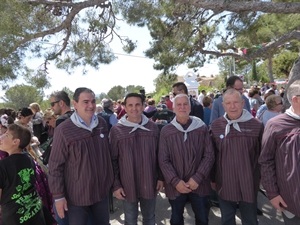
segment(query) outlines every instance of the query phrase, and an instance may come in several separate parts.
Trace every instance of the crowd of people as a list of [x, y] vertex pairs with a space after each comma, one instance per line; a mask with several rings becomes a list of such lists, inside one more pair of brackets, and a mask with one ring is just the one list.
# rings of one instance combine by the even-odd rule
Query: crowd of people
[[[50, 97], [50, 108], [43, 112], [37, 103], [33, 103], [23, 108], [17, 113], [9, 109], [0, 109], [0, 188], [2, 225], [28, 224], [33, 225], [85, 225], [109, 225], [109, 205], [113, 200], [112, 195], [123, 202], [125, 224], [136, 225], [140, 207], [144, 225], [155, 225], [156, 196], [158, 192], [164, 191], [171, 206], [170, 225], [184, 225], [184, 207], [189, 201], [195, 216], [195, 225], [209, 225], [208, 218], [212, 195], [216, 196], [221, 212], [221, 225], [235, 225], [236, 208], [240, 209], [242, 224], [257, 225], [257, 196], [260, 186], [263, 188], [272, 205], [282, 213], [286, 225], [300, 224], [299, 156], [300, 130], [300, 80], [293, 82], [286, 92], [282, 89], [278, 91], [276, 85], [264, 85], [260, 88], [254, 87], [247, 91], [243, 88], [243, 81], [237, 76], [228, 77], [225, 90], [217, 95], [202, 90], [199, 96], [190, 96], [187, 87], [183, 82], [177, 82], [170, 88], [171, 92], [161, 98], [157, 105], [153, 98], [140, 93], [129, 93], [121, 100], [115, 102], [110, 99], [105, 99], [97, 106], [95, 94], [91, 89], [83, 87], [75, 90], [72, 102], [65, 91], [54, 92]], [[283, 112], [283, 94], [286, 94], [291, 107]]]

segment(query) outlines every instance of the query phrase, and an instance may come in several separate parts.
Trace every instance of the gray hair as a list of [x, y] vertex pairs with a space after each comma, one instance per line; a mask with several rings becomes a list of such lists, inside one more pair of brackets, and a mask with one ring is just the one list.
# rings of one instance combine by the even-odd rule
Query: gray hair
[[242, 94], [238, 91], [232, 88], [228, 89], [227, 89], [223, 95], [223, 100], [227, 95], [231, 95], [238, 94], [239, 95], [241, 100], [243, 101], [243, 99]]
[[292, 98], [295, 96], [300, 96], [300, 80], [297, 80], [293, 82], [289, 87], [287, 91], [287, 98], [290, 103], [292, 102]]
[[109, 108], [112, 104], [113, 106], [113, 101], [110, 99], [103, 99], [101, 103], [102, 103], [102, 107], [105, 108]]
[[188, 103], [191, 107], [191, 104], [189, 100], [189, 96], [186, 94], [181, 93], [181, 94], [176, 95], [174, 99], [173, 97], [173, 107], [174, 109], [177, 98], [186, 97], [188, 101]]
[[282, 98], [278, 95], [270, 95], [266, 100], [266, 105], [269, 111], [270, 110], [274, 110], [278, 103], [277, 104], [276, 100], [280, 100], [282, 103]]

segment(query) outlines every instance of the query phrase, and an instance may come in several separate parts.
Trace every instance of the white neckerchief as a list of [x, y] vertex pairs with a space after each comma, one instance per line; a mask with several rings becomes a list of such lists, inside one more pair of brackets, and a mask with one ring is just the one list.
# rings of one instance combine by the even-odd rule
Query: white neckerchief
[[78, 114], [76, 111], [71, 115], [70, 119], [72, 120], [72, 121], [77, 127], [85, 129], [91, 131], [97, 126], [99, 122], [97, 116], [95, 115], [94, 114], [91, 120], [90, 126], [87, 125]]
[[205, 123], [200, 119], [194, 116], [190, 116], [190, 117], [192, 120], [192, 122], [189, 127], [185, 130], [183, 129], [182, 125], [177, 122], [176, 117], [175, 115], [175, 117], [170, 123], [175, 126], [178, 130], [184, 133], [184, 143], [187, 139], [187, 133], [196, 129], [203, 126]]
[[244, 122], [248, 121], [254, 117], [247, 111], [248, 110], [243, 109], [243, 113], [242, 113], [241, 117], [235, 120], [229, 120], [227, 117], [227, 113], [225, 113], [223, 117], [226, 119], [227, 123], [226, 127], [225, 128], [225, 135], [226, 137], [229, 132], [230, 132], [230, 128], [231, 124], [233, 124], [233, 128], [234, 128], [240, 132], [241, 132], [240, 128], [238, 124], [240, 122]]
[[142, 114], [142, 120], [141, 124], [131, 122], [126, 119], [127, 117], [127, 115], [123, 116], [118, 122], [118, 123], [128, 127], [133, 127], [133, 129], [128, 133], [131, 133], [135, 131], [139, 128], [146, 131], [151, 131], [145, 127], [143, 126], [147, 124], [149, 120], [146, 116]]
[[284, 112], [286, 113], [286, 114], [297, 120], [300, 120], [300, 116], [294, 113], [292, 107], [292, 106]]

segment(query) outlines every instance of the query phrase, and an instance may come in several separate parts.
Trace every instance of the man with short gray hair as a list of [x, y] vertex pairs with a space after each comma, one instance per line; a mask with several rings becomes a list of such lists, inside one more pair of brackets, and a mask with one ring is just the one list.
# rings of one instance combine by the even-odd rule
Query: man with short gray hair
[[276, 209], [282, 212], [283, 218], [286, 225], [293, 225], [300, 224], [300, 209], [299, 205], [300, 199], [300, 188], [299, 184], [300, 176], [300, 168], [299, 164], [300, 158], [300, 80], [295, 80], [290, 86], [287, 91], [287, 98], [291, 105], [291, 106], [286, 112], [275, 117], [269, 120], [265, 128], [262, 141], [262, 152], [258, 162], [261, 164], [261, 170], [262, 184], [271, 203]]
[[159, 151], [158, 155], [160, 168], [165, 178], [165, 191], [172, 209], [170, 223], [172, 225], [184, 225], [184, 219], [183, 214], [185, 205], [189, 200], [195, 215], [195, 224], [208, 225], [209, 204], [208, 197], [211, 193], [210, 182], [210, 172], [214, 162], [214, 153], [207, 127], [202, 120], [194, 116], [190, 116], [191, 107], [190, 98], [184, 93], [176, 95], [173, 101], [173, 111], [176, 115], [173, 120], [162, 128], [160, 136]]
[[[232, 76], [228, 78], [226, 82], [226, 89], [234, 89], [241, 93], [244, 100], [244, 109], [249, 110], [247, 111], [251, 112], [249, 101], [246, 96], [243, 95], [243, 82], [241, 78], [237, 76]], [[213, 101], [212, 110], [210, 119], [210, 123], [211, 123], [218, 118], [223, 116], [225, 112], [224, 109], [222, 102], [223, 102], [223, 97], [221, 96], [219, 97]]]
[[258, 160], [261, 148], [261, 139], [263, 131], [263, 124], [252, 116], [248, 111], [244, 109], [244, 100], [240, 92], [230, 87], [223, 95], [223, 106], [225, 111], [225, 115], [215, 120], [211, 125], [211, 135], [216, 156], [215, 165], [212, 176], [213, 181], [212, 186], [218, 194], [221, 213], [221, 225], [235, 224], [235, 216], [238, 202], [239, 208], [242, 220], [242, 224], [253, 225], [257, 225], [257, 195], [259, 188], [260, 174]]

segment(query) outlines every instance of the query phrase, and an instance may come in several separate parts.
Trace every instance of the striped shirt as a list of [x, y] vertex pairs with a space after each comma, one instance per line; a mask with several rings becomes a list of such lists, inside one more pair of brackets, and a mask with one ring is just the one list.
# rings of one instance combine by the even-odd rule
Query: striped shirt
[[196, 190], [192, 191], [202, 196], [206, 196], [211, 193], [210, 182], [210, 172], [214, 162], [214, 154], [212, 146], [207, 127], [205, 125], [187, 133], [187, 138], [184, 143], [184, 133], [180, 131], [172, 124], [167, 124], [161, 131], [159, 149], [159, 162], [161, 170], [165, 179], [165, 189], [167, 197], [171, 199], [174, 199], [181, 194], [176, 189], [176, 185], [182, 180], [187, 183], [191, 177], [199, 186]]
[[261, 149], [261, 141], [263, 130], [263, 124], [254, 118], [245, 122], [238, 122], [241, 132], [240, 132], [233, 128], [232, 124], [229, 133], [225, 137], [225, 129], [227, 122], [224, 117], [220, 117], [211, 124], [211, 135], [214, 145], [216, 157], [215, 165], [212, 176], [213, 181], [216, 182], [217, 194], [223, 199], [229, 201], [242, 201], [252, 203], [256, 202], [257, 194], [259, 187], [259, 170], [258, 159]]
[[131, 133], [132, 127], [128, 127], [121, 124], [117, 124], [111, 128], [110, 134], [111, 152], [114, 174], [115, 177], [113, 187], [113, 191], [123, 187], [127, 202], [137, 202], [139, 198], [150, 199], [155, 198], [157, 194], [156, 185], [159, 178], [158, 173], [159, 168], [158, 166], [157, 157], [159, 134], [158, 126], [153, 122], [149, 120], [144, 126], [148, 131], [142, 129], [138, 129]]
[[299, 204], [300, 200], [300, 129], [300, 120], [297, 120], [285, 114], [281, 114], [269, 120], [265, 128], [262, 141], [262, 152], [259, 161], [261, 168], [262, 184], [266, 191], [268, 197], [271, 199], [279, 195], [283, 198], [287, 205], [287, 210], [300, 217], [300, 208]]
[[67, 201], [76, 206], [86, 206], [91, 205], [100, 201], [108, 195], [113, 181], [113, 174], [109, 149], [108, 135], [108, 131], [105, 119], [99, 118], [99, 124], [91, 132], [85, 129], [77, 127], [69, 118], [55, 129], [52, 148], [49, 163], [49, 186], [54, 198], [57, 199], [65, 197]]

